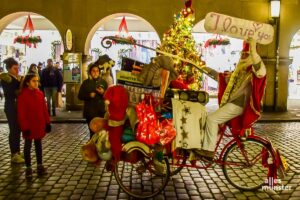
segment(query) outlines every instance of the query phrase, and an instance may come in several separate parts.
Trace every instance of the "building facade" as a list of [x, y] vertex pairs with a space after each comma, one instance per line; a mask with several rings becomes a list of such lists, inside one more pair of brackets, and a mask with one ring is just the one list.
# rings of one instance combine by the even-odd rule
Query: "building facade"
[[[26, 15], [31, 12], [44, 16], [53, 23], [60, 33], [63, 38], [67, 29], [71, 30], [74, 36], [74, 51], [82, 53], [87, 56], [89, 48], [89, 42], [99, 26], [99, 23], [108, 16], [113, 16], [119, 14], [132, 14], [141, 18], [151, 24], [162, 40], [163, 34], [173, 22], [173, 15], [181, 10], [184, 6], [184, 0], [144, 0], [142, 1], [132, 0], [54, 0], [50, 1], [40, 0], [1, 0], [2, 6], [0, 9], [0, 33], [10, 23], [18, 17]], [[277, 25], [274, 25], [275, 30], [277, 29], [274, 41], [269, 45], [260, 47], [260, 53], [267, 67], [267, 87], [264, 100], [264, 109], [267, 111], [286, 111], [287, 107], [288, 75], [288, 67], [291, 62], [289, 58], [289, 53], [291, 41], [296, 32], [300, 29], [300, 0], [282, 0], [280, 16]], [[208, 12], [216, 12], [232, 16], [265, 23], [270, 23], [270, 4], [269, 0], [193, 0], [193, 6], [195, 13], [195, 24], [203, 19]], [[279, 50], [278, 55], [276, 49], [279, 44]]]

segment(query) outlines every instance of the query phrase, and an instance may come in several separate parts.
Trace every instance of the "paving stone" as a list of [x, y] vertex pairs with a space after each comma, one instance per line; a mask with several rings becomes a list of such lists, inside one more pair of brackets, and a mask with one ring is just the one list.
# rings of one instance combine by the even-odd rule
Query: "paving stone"
[[294, 197], [300, 197], [300, 191], [296, 191], [292, 193], [291, 196]]
[[178, 196], [178, 199], [184, 200], [189, 199], [189, 196], [186, 194], [178, 194], [177, 198]]
[[187, 190], [185, 189], [176, 189], [177, 194], [186, 194], [187, 192]]
[[56, 200], [58, 197], [58, 195], [50, 194], [48, 194], [45, 199], [46, 200]]
[[258, 200], [261, 199], [256, 196], [252, 196], [247, 198], [250, 200]]
[[170, 197], [176, 197], [176, 192], [174, 191], [165, 191], [164, 193], [167, 198]]
[[218, 200], [224, 200], [225, 198], [226, 197], [221, 194], [213, 194], [214, 198]]
[[191, 196], [199, 196], [200, 195], [198, 191], [196, 190], [188, 190], [188, 194]]
[[72, 194], [72, 191], [62, 191], [60, 194], [60, 196], [64, 197], [69, 196]]
[[94, 190], [84, 190], [83, 195], [86, 196], [93, 196], [94, 195], [96, 191]]
[[[85, 124], [54, 124], [52, 133], [46, 136], [43, 142], [44, 162], [48, 169], [48, 176], [41, 178], [37, 178], [35, 173], [32, 181], [28, 182], [25, 179], [23, 166], [15, 168], [10, 165], [10, 161], [8, 143], [8, 129], [7, 124], [1, 124], [0, 129], [0, 153], [0, 199], [29, 199], [101, 199], [129, 199], [129, 196], [121, 190], [112, 173], [108, 172], [104, 169], [105, 162], [96, 167], [82, 160], [80, 153], [79, 155], [80, 148], [88, 139], [89, 135], [88, 130]], [[291, 169], [283, 181], [281, 185], [292, 186], [292, 190], [277, 191], [264, 191], [260, 190], [256, 192], [241, 191], [229, 184], [224, 175], [221, 167], [217, 165], [212, 168], [206, 169], [184, 168], [181, 172], [170, 179], [163, 193], [159, 194], [156, 199], [221, 199], [299, 199], [300, 185], [300, 174], [294, 174], [299, 171], [300, 149], [300, 123], [273, 123], [269, 124], [259, 124], [255, 125], [255, 130], [257, 135], [262, 135], [271, 139], [273, 143], [282, 153], [286, 157]], [[246, 181], [254, 173], [245, 173], [242, 175]], [[33, 165], [36, 161], [33, 156]], [[130, 171], [127, 175], [131, 176]]]
[[194, 200], [201, 200], [203, 199], [199, 196], [191, 196], [191, 199]]

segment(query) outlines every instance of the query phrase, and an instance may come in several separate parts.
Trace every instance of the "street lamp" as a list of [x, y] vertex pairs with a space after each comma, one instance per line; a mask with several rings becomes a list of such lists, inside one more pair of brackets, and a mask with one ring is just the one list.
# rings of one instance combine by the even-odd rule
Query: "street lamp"
[[271, 13], [271, 17], [274, 18], [278, 18], [280, 15], [280, 0], [272, 0], [270, 1]]
[[270, 5], [272, 21], [270, 21], [273, 26], [275, 25], [276, 34], [275, 47], [275, 56], [276, 61], [275, 66], [275, 93], [274, 98], [275, 108], [275, 110], [277, 105], [278, 91], [278, 70], [280, 57], [279, 56], [279, 40], [280, 14], [280, 0], [270, 0]]

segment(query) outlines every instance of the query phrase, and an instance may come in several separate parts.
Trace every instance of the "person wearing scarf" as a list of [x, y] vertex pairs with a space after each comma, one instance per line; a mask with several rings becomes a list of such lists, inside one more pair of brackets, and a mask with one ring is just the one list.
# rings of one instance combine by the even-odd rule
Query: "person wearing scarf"
[[4, 60], [8, 73], [1, 73], [0, 76], [1, 84], [3, 88], [5, 99], [4, 110], [8, 122], [9, 130], [9, 143], [11, 154], [11, 163], [24, 163], [24, 159], [22, 154], [20, 152], [20, 137], [21, 133], [17, 117], [17, 98], [19, 94], [20, 90], [20, 86], [23, 78], [19, 74], [19, 63], [13, 58], [11, 57]]

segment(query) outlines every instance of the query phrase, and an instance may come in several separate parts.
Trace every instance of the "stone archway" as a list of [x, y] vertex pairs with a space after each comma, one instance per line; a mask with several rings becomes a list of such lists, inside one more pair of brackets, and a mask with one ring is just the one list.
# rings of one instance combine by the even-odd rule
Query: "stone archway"
[[89, 53], [90, 43], [95, 33], [99, 28], [100, 27], [104, 24], [105, 24], [111, 20], [115, 18], [124, 16], [133, 17], [143, 21], [146, 25], [149, 28], [153, 29], [153, 31], [157, 32], [153, 26], [148, 21], [141, 17], [140, 16], [129, 13], [118, 13], [114, 14], [107, 16], [96, 23], [92, 28], [88, 34], [86, 40], [84, 50], [84, 54], [88, 55]]
[[[53, 52], [57, 52], [57, 61], [61, 60], [60, 59], [60, 55], [63, 51], [63, 45], [62, 38], [59, 31], [55, 25], [48, 19], [42, 15], [32, 12], [17, 12], [7, 15], [0, 19], [0, 43], [7, 49], [14, 49], [21, 52], [21, 49], [25, 49], [25, 56], [23, 57], [25, 65], [27, 67], [32, 63], [45, 62], [47, 59], [52, 57]], [[42, 42], [37, 44], [37, 48], [29, 48], [22, 44], [14, 44], [13, 39], [18, 35], [23, 35], [22, 30], [25, 23], [29, 14], [30, 14], [35, 28], [34, 35], [38, 35], [41, 36]], [[56, 40], [60, 41], [59, 51], [54, 51], [51, 43]], [[17, 58], [17, 54], [7, 55], [6, 55], [1, 58], [12, 56]], [[25, 35], [29, 34], [27, 31]]]
[[[123, 16], [127, 17], [126, 18], [127, 23], [129, 31], [129, 33], [146, 32], [151, 33], [151, 38], [153, 34], [156, 39], [154, 39], [160, 43], [160, 39], [158, 34], [154, 27], [146, 20], [140, 16], [128, 13], [117, 13], [105, 17], [96, 23], [90, 31], [87, 36], [84, 48], [84, 54], [86, 55], [90, 55], [91, 53], [91, 48], [95, 43], [92, 44], [97, 34], [102, 31], [107, 31], [111, 33], [113, 35], [109, 35], [111, 36], [116, 35], [118, 31], [118, 27]], [[84, 80], [87, 76], [86, 71], [87, 66], [87, 62], [83, 63], [83, 78]], [[106, 34], [99, 34], [102, 38]], [[105, 54], [104, 53], [110, 54], [105, 51], [101, 53]], [[100, 45], [100, 38], [98, 42]], [[136, 39], [138, 38], [135, 38], [133, 34], [132, 36]], [[111, 50], [109, 48], [108, 52]]]
[[288, 101], [287, 105], [289, 110], [295, 110], [293, 109], [299, 110], [300, 106], [299, 107], [300, 99], [300, 30], [298, 30], [294, 35], [292, 39], [290, 44], [289, 57], [293, 59], [292, 63], [289, 65], [288, 84]]

